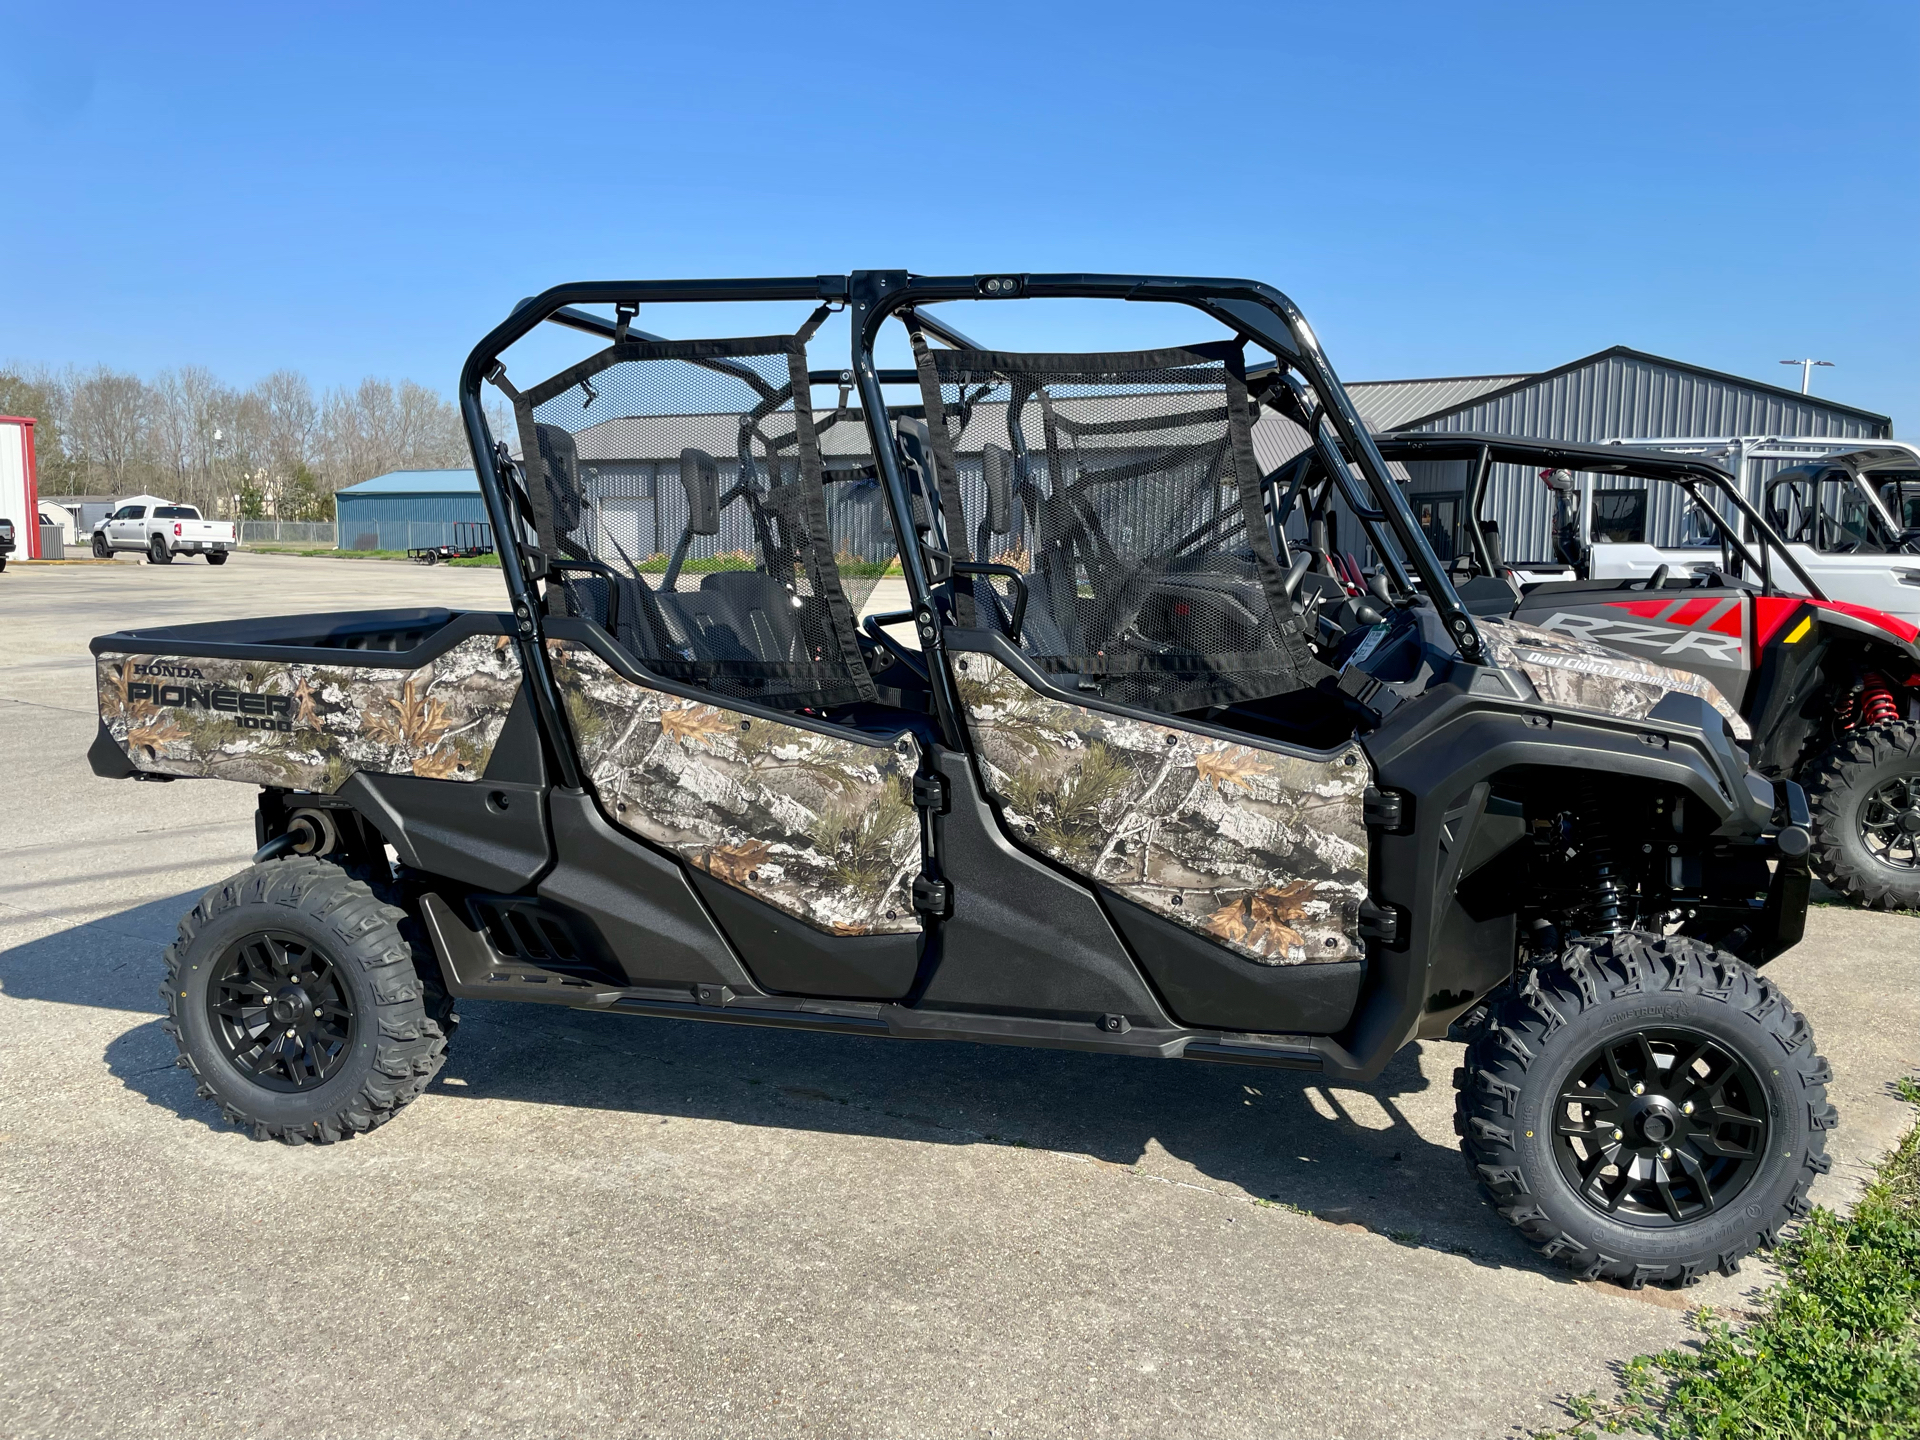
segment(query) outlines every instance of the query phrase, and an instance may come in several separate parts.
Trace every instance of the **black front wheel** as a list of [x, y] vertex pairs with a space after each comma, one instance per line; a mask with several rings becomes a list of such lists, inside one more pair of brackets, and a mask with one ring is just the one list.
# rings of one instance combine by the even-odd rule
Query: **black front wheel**
[[1814, 824], [1813, 862], [1823, 881], [1867, 906], [1892, 909], [1920, 908], [1920, 723], [1898, 720], [1851, 732], [1814, 765], [1804, 781]]
[[102, 559], [112, 559], [112, 551], [104, 536], [95, 532], [91, 543], [92, 553], [95, 558]]
[[198, 1077], [200, 1097], [215, 1101], [228, 1119], [262, 1139], [329, 1144], [376, 1127], [421, 1093], [445, 1060], [447, 1043], [432, 982], [416, 970], [414, 951], [402, 931], [406, 912], [381, 902], [368, 885], [323, 859], [294, 856], [258, 864], [208, 891], [179, 926], [179, 939], [166, 951], [166, 1028], [175, 1038], [183, 1063]]
[[1742, 962], [1695, 939], [1627, 933], [1582, 941], [1489, 1001], [1457, 1080], [1456, 1125], [1475, 1175], [1496, 1207], [1541, 1252], [1592, 1278], [1685, 1285], [1712, 1269], [1731, 1274], [1753, 1249], [1773, 1246], [1783, 1225], [1807, 1213], [1810, 1182], [1830, 1167], [1823, 1147], [1836, 1115], [1824, 1096], [1830, 1068], [1816, 1052], [1810, 1027], [1772, 983]]

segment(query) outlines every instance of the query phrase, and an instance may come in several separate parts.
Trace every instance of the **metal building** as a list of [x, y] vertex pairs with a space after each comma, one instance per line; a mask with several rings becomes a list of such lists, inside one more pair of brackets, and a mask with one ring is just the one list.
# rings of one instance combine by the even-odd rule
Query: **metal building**
[[12, 521], [15, 531], [18, 559], [41, 559], [41, 539], [38, 522], [39, 505], [34, 440], [35, 419], [0, 415], [0, 517]]
[[369, 550], [400, 550], [453, 543], [453, 526], [462, 522], [486, 522], [487, 516], [476, 475], [469, 469], [395, 471], [336, 492], [338, 549]]
[[[1892, 437], [1889, 417], [1824, 399], [1617, 345], [1538, 374], [1359, 383], [1350, 387], [1362, 416], [1375, 431], [1483, 432], [1575, 441], [1733, 436], [1816, 437], [1861, 441]], [[1550, 559], [1551, 493], [1533, 474], [1512, 466], [1496, 466], [1490, 483], [1487, 514], [1498, 522], [1507, 559], [1516, 561]], [[1466, 461], [1407, 466], [1409, 499], [1442, 556], [1451, 556], [1457, 538]], [[1672, 487], [1656, 487], [1643, 510], [1648, 542], [1677, 545], [1699, 523], [1680, 513], [1680, 498]], [[1748, 467], [1747, 480], [1757, 486], [1790, 460]], [[1635, 482], [1595, 477], [1601, 489], [1630, 488]], [[1342, 538], [1360, 541], [1357, 527]]]

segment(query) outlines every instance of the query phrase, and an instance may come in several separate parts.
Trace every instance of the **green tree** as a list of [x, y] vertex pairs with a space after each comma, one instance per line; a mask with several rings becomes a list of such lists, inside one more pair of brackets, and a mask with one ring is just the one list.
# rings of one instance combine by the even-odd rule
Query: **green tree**
[[0, 370], [0, 414], [35, 419], [34, 438], [38, 476], [38, 487], [43, 494], [66, 493], [71, 470], [63, 448], [60, 420], [62, 409], [61, 398], [54, 386], [10, 370]]
[[280, 518], [301, 521], [324, 521], [333, 519], [334, 499], [332, 491], [308, 465], [303, 462], [296, 465], [288, 485], [284, 491], [280, 511]]

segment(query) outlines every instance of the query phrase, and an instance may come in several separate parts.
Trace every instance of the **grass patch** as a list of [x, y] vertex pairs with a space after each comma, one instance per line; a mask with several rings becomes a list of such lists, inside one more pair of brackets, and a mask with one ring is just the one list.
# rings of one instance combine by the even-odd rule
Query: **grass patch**
[[[369, 550], [344, 550], [331, 547], [307, 547], [269, 543], [250, 543], [241, 548], [248, 551], [311, 558], [359, 560], [407, 561], [411, 558], [406, 550], [373, 549]], [[453, 559], [436, 563], [457, 566], [498, 568], [500, 563], [497, 553], [479, 556]]]
[[[1817, 1207], [1775, 1253], [1786, 1278], [1761, 1297], [1758, 1318], [1738, 1331], [1703, 1307], [1695, 1317], [1704, 1339], [1697, 1351], [1671, 1350], [1627, 1362], [1620, 1396], [1603, 1404], [1591, 1393], [1568, 1403], [1577, 1423], [1552, 1435], [1645, 1434], [1672, 1440], [1883, 1440], [1920, 1435], [1920, 1130], [1919, 1126], [1910, 1129], [1848, 1219]], [[1920, 1105], [1920, 1087], [1910, 1078], [1899, 1081], [1901, 1099]]]
[[250, 543], [240, 548], [246, 551], [315, 558], [394, 560], [407, 560], [407, 552], [403, 550], [343, 550], [330, 547], [319, 548], [269, 543]]
[[[679, 569], [681, 574], [692, 574], [755, 570], [760, 563], [755, 556], [742, 549], [707, 558], [686, 558]], [[868, 562], [843, 555], [836, 559], [836, 567], [843, 576], [870, 578], [904, 574], [898, 557], [885, 562]], [[641, 574], [660, 575], [665, 573], [669, 562], [668, 555], [656, 553], [637, 561], [635, 567]]]

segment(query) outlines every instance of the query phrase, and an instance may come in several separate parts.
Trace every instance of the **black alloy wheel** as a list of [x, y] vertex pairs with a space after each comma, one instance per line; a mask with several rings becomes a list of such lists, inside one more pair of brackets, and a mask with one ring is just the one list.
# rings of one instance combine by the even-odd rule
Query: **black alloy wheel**
[[148, 550], [149, 563], [160, 565], [170, 564], [173, 557], [163, 537], [156, 535], [150, 539]]
[[1832, 1070], [1818, 1052], [1811, 1027], [1764, 974], [1694, 937], [1625, 931], [1576, 939], [1557, 956], [1530, 965], [1461, 1023], [1472, 1036], [1457, 1074], [1456, 1126], [1473, 1173], [1500, 1216], [1541, 1254], [1590, 1279], [1686, 1286], [1712, 1271], [1732, 1275], [1750, 1252], [1777, 1244], [1782, 1227], [1809, 1214], [1812, 1182], [1831, 1169], [1824, 1144], [1838, 1117], [1825, 1096]]
[[111, 559], [112, 551], [104, 536], [97, 532], [92, 537], [91, 546], [94, 557], [101, 559]]
[[334, 962], [317, 945], [290, 933], [269, 931], [246, 935], [228, 947], [216, 963], [206, 993], [209, 1026], [227, 1060], [250, 1082], [275, 1091], [298, 1091], [318, 1086], [333, 1076], [351, 1051], [356, 1027], [351, 994]]
[[1868, 853], [1879, 863], [1897, 869], [1920, 871], [1920, 773], [1893, 777], [1863, 797], [1858, 820], [1861, 840]]
[[1770, 1130], [1764, 1092], [1749, 1065], [1730, 1048], [1695, 1030], [1665, 1028], [1634, 1031], [1605, 1041], [1576, 1064], [1556, 1101], [1553, 1149], [1562, 1174], [1588, 1207], [1619, 1222], [1652, 1227], [1684, 1224], [1708, 1216], [1739, 1200], [1767, 1151]]

